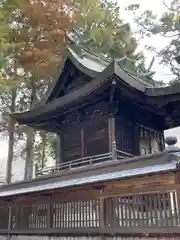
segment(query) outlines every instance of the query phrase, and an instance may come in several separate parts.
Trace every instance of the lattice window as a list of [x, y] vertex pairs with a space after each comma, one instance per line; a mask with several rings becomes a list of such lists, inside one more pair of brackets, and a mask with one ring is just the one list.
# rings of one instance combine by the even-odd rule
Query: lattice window
[[43, 229], [47, 228], [48, 220], [48, 205], [46, 204], [42, 204], [40, 205], [33, 205], [31, 208], [31, 210], [29, 216], [29, 228], [35, 228], [35, 229], [39, 228], [43, 228]]
[[133, 155], [136, 155], [136, 151], [137, 147], [136, 148], [137, 135], [136, 138], [136, 142], [135, 139], [135, 134], [136, 126], [132, 123], [121, 117], [117, 117], [115, 123], [116, 121], [116, 142], [118, 150], [120, 150], [129, 153]]
[[163, 150], [163, 134], [147, 128], [142, 126], [139, 126], [140, 136], [140, 154], [143, 155], [153, 153], [159, 152], [159, 151]]
[[98, 227], [99, 225], [99, 200], [87, 200], [89, 201], [84, 201], [68, 202], [57, 204], [53, 204], [54, 213], [53, 218], [53, 227], [56, 228], [71, 228], [92, 227]]
[[175, 192], [171, 192], [167, 193], [163, 193], [143, 195], [132, 196], [111, 198], [106, 199], [105, 204], [106, 208], [105, 213], [105, 222], [107, 226], [111, 227], [115, 226], [124, 227], [150, 227], [155, 226], [153, 227], [173, 226], [178, 224], [178, 212], [176, 194]]

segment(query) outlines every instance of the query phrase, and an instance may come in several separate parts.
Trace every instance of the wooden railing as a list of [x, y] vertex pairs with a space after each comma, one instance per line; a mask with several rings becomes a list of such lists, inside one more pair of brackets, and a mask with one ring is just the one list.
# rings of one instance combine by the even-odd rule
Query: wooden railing
[[36, 175], [39, 176], [47, 174], [54, 172], [59, 172], [63, 170], [78, 168], [83, 167], [94, 164], [102, 164], [102, 163], [114, 160], [119, 160], [130, 157], [132, 157], [134, 156], [130, 154], [116, 149], [113, 151], [108, 153], [97, 155], [80, 158], [67, 162], [63, 162], [55, 166], [49, 167], [44, 168], [36, 172]]
[[60, 198], [55, 200], [53, 198], [49, 201], [44, 199], [43, 203], [37, 203], [26, 205], [24, 204], [4, 206], [0, 208], [0, 232], [8, 233], [31, 234], [43, 234], [45, 233], [50, 234], [57, 233], [62, 234], [66, 233], [68, 234], [75, 233], [73, 234], [114, 233], [112, 234], [135, 232], [140, 233], [148, 229], [149, 232], [156, 232], [160, 229], [172, 232], [174, 228], [180, 232], [180, 217], [176, 192], [172, 191], [173, 192], [156, 193], [152, 193], [140, 195], [116, 196], [117, 197], [100, 198], [85, 200], [81, 200], [75, 201], [71, 200], [65, 201]]

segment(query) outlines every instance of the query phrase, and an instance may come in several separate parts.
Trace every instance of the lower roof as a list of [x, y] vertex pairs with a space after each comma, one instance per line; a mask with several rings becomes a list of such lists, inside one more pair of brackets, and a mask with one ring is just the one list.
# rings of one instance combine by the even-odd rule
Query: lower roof
[[77, 186], [84, 184], [95, 183], [111, 180], [115, 180], [129, 178], [151, 174], [160, 173], [175, 170], [176, 168], [176, 163], [166, 163], [168, 164], [163, 164], [134, 169], [127, 170], [96, 175], [80, 178], [76, 178], [69, 180], [58, 181], [56, 182], [51, 183], [43, 184], [36, 186], [26, 187], [7, 190], [0, 189], [0, 198], [3, 197], [13, 196], [23, 194], [38, 192], [47, 191], [45, 190], [61, 189], [61, 188]]

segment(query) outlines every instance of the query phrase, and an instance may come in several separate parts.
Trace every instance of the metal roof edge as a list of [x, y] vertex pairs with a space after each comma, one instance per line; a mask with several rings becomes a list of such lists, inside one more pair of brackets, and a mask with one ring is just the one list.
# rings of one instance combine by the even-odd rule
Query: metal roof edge
[[180, 92], [180, 83], [170, 86], [162, 87], [146, 88], [145, 90], [145, 94], [150, 97], [158, 97], [168, 95], [172, 95], [179, 94]]
[[115, 74], [124, 82], [133, 88], [139, 91], [144, 92], [145, 92], [145, 84], [144, 86], [143, 82], [139, 81], [134, 77], [122, 68], [115, 62], [114, 63]]

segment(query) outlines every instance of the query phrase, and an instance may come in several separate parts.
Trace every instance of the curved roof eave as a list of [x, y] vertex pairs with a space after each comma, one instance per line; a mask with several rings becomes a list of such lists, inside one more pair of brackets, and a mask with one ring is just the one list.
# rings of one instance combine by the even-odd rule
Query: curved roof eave
[[110, 77], [114, 74], [119, 77], [119, 81], [121, 81], [131, 88], [132, 88], [142, 93], [144, 93], [145, 89], [145, 84], [144, 86], [143, 82], [139, 81], [135, 78], [129, 74], [123, 69], [115, 62], [112, 62], [99, 74], [97, 78], [95, 78], [90, 82], [86, 85], [81, 88], [74, 91], [62, 97], [56, 99], [51, 102], [45, 102], [42, 108], [42, 104], [37, 105], [34, 109], [25, 112], [19, 113], [15, 113], [11, 115], [15, 119], [20, 122], [26, 120], [24, 119], [29, 119], [34, 118], [51, 111], [52, 112], [58, 109], [66, 108], [69, 104], [77, 102], [84, 97], [87, 96], [98, 89], [101, 89], [102, 85], [103, 85], [108, 82], [111, 84], [111, 79]]
[[180, 94], [180, 83], [170, 86], [165, 87], [147, 88], [145, 89], [145, 93], [147, 96], [154, 97], [158, 97], [162, 96], [173, 95]]
[[122, 68], [115, 62], [114, 65], [114, 72], [116, 75], [117, 76], [126, 84], [130, 86], [130, 87], [135, 89], [141, 92], [144, 92], [145, 90], [145, 83], [140, 79], [133, 76]]
[[[75, 103], [77, 102], [84, 97], [89, 95], [93, 92], [97, 90], [102, 88], [105, 84], [109, 82], [110, 83], [108, 76], [108, 74], [112, 75], [112, 70], [113, 66], [111, 63], [104, 71], [102, 75], [97, 78], [96, 78], [83, 87], [72, 92], [62, 97], [58, 98], [51, 102], [46, 103], [46, 104], [37, 106], [34, 108], [25, 112], [19, 113], [14, 113], [10, 115], [15, 119], [20, 122], [28, 118], [30, 122], [32, 117], [33, 118], [34, 118], [46, 113], [55, 111], [58, 109], [67, 107], [70, 103]], [[106, 78], [103, 77], [105, 74]]]

